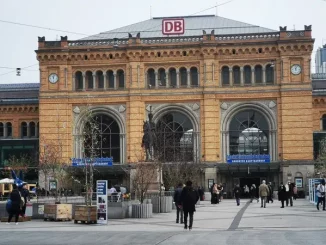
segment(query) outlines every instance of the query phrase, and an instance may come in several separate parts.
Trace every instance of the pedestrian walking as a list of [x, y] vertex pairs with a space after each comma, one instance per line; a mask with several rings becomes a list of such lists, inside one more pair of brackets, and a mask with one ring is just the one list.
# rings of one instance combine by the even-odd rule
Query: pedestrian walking
[[259, 195], [261, 199], [261, 208], [266, 208], [266, 203], [267, 197], [269, 194], [269, 189], [267, 185], [266, 186], [266, 182], [267, 181], [263, 180], [261, 185], [259, 187]]
[[258, 204], [259, 200], [256, 196], [257, 190], [255, 183], [254, 185], [253, 183], [250, 189], [251, 202], [252, 204], [253, 199], [256, 199]]
[[[196, 210], [195, 206], [199, 198], [198, 192], [192, 187], [192, 183], [191, 181], [187, 181], [186, 185], [183, 189], [181, 193], [179, 205], [182, 205], [183, 210], [184, 214], [184, 229], [190, 228], [188, 229], [192, 231], [194, 213]], [[189, 227], [187, 224], [188, 216], [189, 214]]]
[[236, 199], [237, 206], [241, 205], [240, 204], [241, 190], [240, 186], [238, 185], [240, 184], [237, 184], [234, 189], [233, 191], [235, 199]]
[[14, 183], [12, 193], [11, 191], [10, 196], [11, 204], [9, 209], [8, 212], [9, 215], [7, 224], [9, 224], [14, 216], [15, 216], [15, 222], [17, 226], [18, 224], [19, 214], [20, 214], [22, 206], [24, 205], [23, 202], [20, 192], [19, 192], [16, 183], [15, 185]]
[[318, 185], [316, 190], [317, 192], [318, 201], [317, 202], [317, 210], [319, 210], [319, 206], [322, 202], [323, 204], [323, 210], [326, 211], [325, 208], [325, 181], [326, 180], [322, 179], [321, 183]]
[[224, 188], [221, 182], [218, 186], [218, 190], [219, 194], [218, 195], [219, 201], [220, 203], [223, 199], [223, 192]]
[[293, 197], [295, 201], [298, 197], [297, 187], [294, 183], [293, 190]]
[[[176, 208], [176, 223], [179, 223], [179, 219], [181, 224], [183, 224], [183, 212], [182, 207], [183, 206], [179, 205], [182, 191], [183, 187], [183, 184], [181, 183], [179, 183], [174, 193], [174, 200]], [[180, 216], [180, 219], [179, 218]]]
[[273, 187], [271, 182], [268, 183], [269, 194], [267, 198], [267, 203], [269, 203], [271, 201], [273, 204], [273, 190], [274, 192]]
[[211, 198], [211, 204], [214, 204], [214, 198], [213, 191], [215, 184], [214, 182], [210, 188]]
[[27, 186], [27, 185], [25, 182], [19, 190], [20, 193], [22, 198], [24, 199], [24, 204], [21, 210], [21, 214], [20, 214], [22, 217], [26, 217], [26, 207], [27, 201], [30, 201], [29, 192]]
[[281, 206], [282, 204], [281, 208], [284, 208], [284, 202], [286, 201], [287, 197], [286, 189], [284, 185], [283, 184], [282, 182], [280, 186], [279, 185], [278, 194], [278, 200], [281, 201]]
[[288, 206], [290, 202], [290, 206], [293, 206], [293, 186], [289, 180], [288, 182], [285, 186], [287, 195], [286, 204], [286, 206]]
[[212, 192], [212, 204], [219, 204], [219, 192], [217, 184], [214, 184]]

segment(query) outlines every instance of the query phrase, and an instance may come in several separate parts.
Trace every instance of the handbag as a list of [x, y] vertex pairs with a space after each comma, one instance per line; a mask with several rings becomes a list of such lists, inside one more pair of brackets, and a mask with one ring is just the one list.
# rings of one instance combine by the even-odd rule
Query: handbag
[[22, 209], [25, 204], [25, 201], [23, 196], [22, 198], [20, 191], [18, 191], [20, 196], [20, 209]]

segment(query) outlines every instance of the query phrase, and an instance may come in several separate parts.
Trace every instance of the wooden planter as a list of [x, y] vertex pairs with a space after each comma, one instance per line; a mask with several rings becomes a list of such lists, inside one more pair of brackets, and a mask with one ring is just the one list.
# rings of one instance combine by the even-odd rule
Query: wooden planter
[[78, 223], [78, 222], [90, 224], [96, 224], [97, 222], [97, 207], [95, 206], [77, 205], [75, 206], [74, 219], [74, 223]]
[[71, 221], [72, 219], [72, 204], [45, 204], [44, 207], [44, 220], [57, 221]]

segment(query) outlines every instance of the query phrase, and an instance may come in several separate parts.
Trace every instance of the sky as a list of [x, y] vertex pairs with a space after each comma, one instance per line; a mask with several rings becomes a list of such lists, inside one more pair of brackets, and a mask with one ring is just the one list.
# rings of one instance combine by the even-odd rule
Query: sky
[[[39, 82], [38, 62], [35, 53], [38, 43], [37, 36], [45, 36], [47, 41], [60, 39], [60, 36], [68, 36], [68, 40], [76, 40], [94, 34], [107, 31], [155, 17], [170, 16], [177, 16], [215, 14], [224, 17], [272, 29], [279, 30], [279, 26], [287, 26], [289, 30], [303, 30], [305, 25], [312, 25], [312, 34], [315, 39], [314, 53], [318, 47], [326, 43], [326, 0], [236, 0], [226, 3], [231, 0], [120, 0], [57, 0], [53, 1], [47, 0], [0, 0], [0, 84], [9, 83], [9, 84], [18, 83]], [[44, 27], [49, 29], [32, 28], [26, 26], [4, 23], [4, 21]], [[28, 67], [22, 70], [21, 76], [16, 76], [15, 68], [23, 68]], [[85, 34], [81, 35], [49, 30], [54, 29]], [[223, 3], [224, 5], [204, 11], [204, 10]], [[312, 69], [314, 72], [314, 55], [312, 59]]]

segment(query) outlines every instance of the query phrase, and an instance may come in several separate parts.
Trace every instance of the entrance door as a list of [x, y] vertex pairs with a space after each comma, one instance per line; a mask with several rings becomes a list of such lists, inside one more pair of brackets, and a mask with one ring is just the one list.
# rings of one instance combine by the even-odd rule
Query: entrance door
[[243, 197], [248, 198], [251, 196], [249, 194], [244, 192], [244, 187], [247, 185], [250, 191], [250, 188], [254, 183], [257, 189], [257, 191], [260, 184], [260, 178], [244, 177], [246, 178], [240, 178], [240, 187], [242, 188], [243, 192]]

